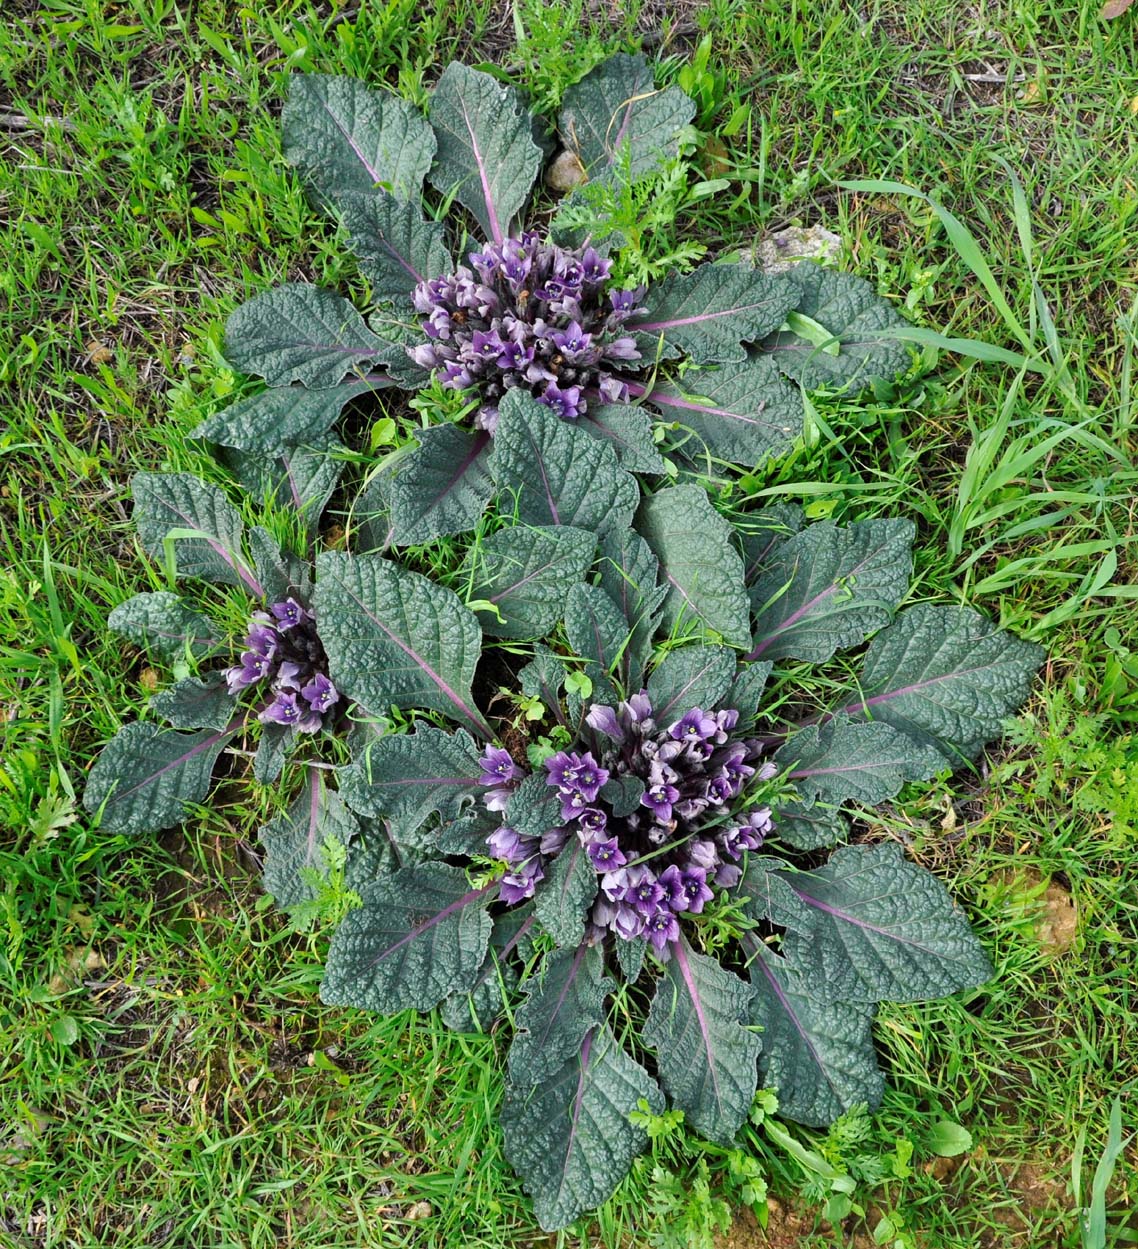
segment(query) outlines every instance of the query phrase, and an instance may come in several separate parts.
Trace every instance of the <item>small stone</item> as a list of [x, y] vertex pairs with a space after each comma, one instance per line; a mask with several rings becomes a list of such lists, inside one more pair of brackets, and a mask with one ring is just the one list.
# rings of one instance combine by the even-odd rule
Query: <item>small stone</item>
[[841, 240], [839, 236], [818, 225], [807, 228], [791, 227], [764, 237], [758, 241], [753, 250], [754, 263], [765, 272], [775, 274], [784, 272], [805, 259], [821, 263], [837, 263], [841, 254]]
[[86, 346], [86, 355], [85, 362], [98, 365], [108, 363], [113, 359], [114, 353], [113, 348], [97, 339], [91, 339]]
[[547, 184], [552, 190], [562, 193], [568, 192], [588, 181], [587, 174], [580, 160], [575, 153], [564, 149], [555, 159], [546, 172], [545, 179]]
[[417, 1221], [432, 1217], [434, 1212], [431, 1203], [424, 1201], [420, 1201], [409, 1207], [404, 1217], [409, 1221]]

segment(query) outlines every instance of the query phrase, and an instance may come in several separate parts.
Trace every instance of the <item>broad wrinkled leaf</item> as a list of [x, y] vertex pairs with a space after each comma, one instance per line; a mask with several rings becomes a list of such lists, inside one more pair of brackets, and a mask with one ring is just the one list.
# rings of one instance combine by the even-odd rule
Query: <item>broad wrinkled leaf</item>
[[202, 802], [208, 790], [214, 765], [226, 743], [240, 725], [240, 721], [224, 730], [203, 730], [192, 734], [160, 729], [150, 723], [132, 723], [123, 727], [104, 747], [89, 774], [83, 798], [85, 809], [94, 814], [104, 802], [100, 826], [104, 831], [134, 835], [172, 828], [185, 818], [187, 804]]
[[435, 153], [435, 138], [425, 118], [413, 105], [390, 92], [370, 89], [363, 81], [352, 77], [304, 73], [290, 76], [288, 100], [282, 114], [284, 156], [327, 198], [334, 199], [346, 192], [368, 193], [381, 184], [402, 199], [417, 196]]
[[174, 686], [154, 696], [150, 702], [151, 710], [168, 721], [175, 729], [194, 729], [211, 728], [220, 731], [227, 726], [235, 710], [235, 698], [228, 691], [224, 675], [220, 670], [207, 674], [204, 680], [191, 676], [178, 681]]
[[909, 368], [909, 353], [901, 342], [878, 336], [881, 330], [906, 324], [890, 303], [878, 296], [870, 284], [859, 278], [806, 262], [788, 270], [784, 276], [799, 290], [793, 309], [816, 322], [839, 341], [838, 355], [789, 331], [776, 332], [761, 345], [782, 371], [796, 379], [805, 389], [862, 387], [879, 378], [889, 379]]
[[522, 639], [538, 637], [550, 632], [565, 611], [567, 595], [573, 587], [582, 583], [597, 544], [594, 534], [570, 526], [552, 527], [515, 526], [493, 533], [478, 548], [468, 601], [477, 600], [493, 604], [500, 614], [500, 620], [488, 611], [479, 613], [483, 631], [490, 636]]
[[566, 90], [557, 126], [565, 146], [577, 156], [592, 182], [614, 178], [636, 180], [654, 171], [662, 161], [677, 155], [680, 130], [693, 120], [696, 105], [677, 87], [656, 91], [651, 69], [642, 55], [617, 54]]
[[618, 964], [626, 983], [633, 984], [638, 980], [643, 966], [646, 944], [644, 940], [627, 940], [617, 939], [614, 944]]
[[264, 589], [267, 602], [279, 601], [291, 595], [306, 603], [310, 597], [312, 588], [311, 566], [308, 561], [300, 558], [294, 554], [282, 552], [273, 535], [264, 526], [253, 526], [248, 533], [248, 542], [255, 572]]
[[984, 744], [998, 735], [1003, 721], [1026, 701], [1035, 672], [1044, 658], [1042, 649], [998, 629], [994, 624], [969, 608], [923, 604], [909, 608], [870, 642], [859, 681], [862, 697], [843, 709], [852, 717], [866, 716], [888, 724], [920, 741], [933, 743], [951, 762], [974, 758]]
[[578, 426], [598, 439], [610, 444], [615, 451], [619, 462], [628, 471], [662, 475], [666, 470], [666, 466], [653, 438], [651, 414], [640, 407], [629, 404], [590, 404], [587, 412], [578, 419]]
[[872, 1038], [872, 1006], [834, 1002], [817, 997], [810, 978], [783, 959], [761, 946], [751, 965], [750, 978], [757, 991], [752, 1008], [752, 1021], [762, 1029], [762, 1050], [759, 1069], [760, 1084], [776, 1090], [780, 1115], [807, 1126], [826, 1127], [854, 1106], [864, 1102], [872, 1110], [879, 1106], [884, 1089]]
[[906, 781], [926, 779], [945, 769], [944, 757], [932, 746], [915, 740], [885, 723], [852, 723], [843, 718], [831, 720], [822, 726], [810, 725], [794, 734], [775, 754], [774, 759], [781, 766], [790, 768], [788, 776], [803, 797], [835, 804], [850, 799], [872, 806], [894, 796]]
[[584, 937], [584, 919], [597, 894], [599, 877], [577, 836], [571, 836], [564, 848], [547, 869], [545, 878], [537, 887], [534, 897], [535, 910], [543, 928], [559, 946], [576, 946]]
[[762, 357], [750, 357], [743, 360], [685, 374], [682, 383], [666, 379], [659, 381], [646, 396], [648, 402], [659, 409], [666, 421], [680, 423], [680, 434], [672, 436], [674, 441], [690, 431], [680, 446], [685, 457], [698, 464], [706, 457], [748, 467], [757, 466], [768, 457], [781, 455], [793, 445], [803, 428], [803, 402], [800, 392], [786, 381], [770, 361]]
[[391, 517], [391, 495], [394, 478], [390, 471], [381, 470], [368, 480], [352, 505], [351, 516], [351, 538], [349, 546], [356, 554], [383, 553], [392, 544], [394, 533]]
[[799, 288], [782, 276], [771, 276], [744, 264], [702, 264], [688, 274], [673, 272], [650, 288], [644, 303], [647, 319], [630, 323], [644, 358], [655, 359], [661, 335], [668, 356], [682, 352], [698, 363], [744, 362], [748, 356], [742, 344], [755, 342], [779, 327], [801, 297]]
[[451, 591], [378, 556], [350, 557], [340, 552], [324, 552], [317, 558], [317, 584], [313, 601], [329, 663], [329, 675], [339, 690], [376, 719], [384, 715], [391, 706], [435, 710], [475, 729], [480, 736], [493, 737], [471, 702], [471, 685], [481, 646], [481, 632], [476, 619]]
[[[383, 376], [401, 389], [415, 391], [427, 385], [431, 370], [415, 363], [408, 354], [408, 349], [428, 341], [408, 302], [404, 309], [395, 309], [392, 305], [378, 304], [368, 317], [369, 328], [379, 337], [380, 346], [377, 358], [383, 367]], [[376, 375], [370, 374], [369, 380]]]
[[623, 1051], [609, 1028], [603, 1026], [588, 1033], [577, 1052], [539, 1086], [525, 1089], [508, 1081], [502, 1119], [506, 1155], [533, 1199], [538, 1222], [546, 1232], [566, 1226], [581, 1213], [606, 1201], [626, 1174], [633, 1160], [647, 1145], [646, 1131], [632, 1124], [629, 1117], [643, 1098], [657, 1115], [664, 1110], [664, 1098], [650, 1076]]
[[773, 665], [768, 661], [743, 664], [739, 666], [726, 692], [719, 701], [719, 707], [737, 709], [740, 714], [737, 731], [743, 732], [754, 726], [758, 718], [760, 699]]
[[805, 516], [802, 508], [794, 504], [777, 503], [770, 504], [758, 511], [747, 515], [745, 519], [746, 529], [739, 532], [744, 557], [745, 583], [749, 588], [765, 570], [776, 551], [791, 537], [801, 531], [805, 523]]
[[539, 698], [548, 710], [556, 716], [560, 715], [560, 695], [563, 687], [565, 670], [561, 660], [546, 646], [535, 644], [533, 648], [534, 659], [519, 670], [519, 680], [524, 694], [532, 698]]
[[[227, 449], [219, 457], [253, 498], [276, 506], [287, 507], [303, 518], [309, 531], [315, 528], [342, 475], [347, 449], [338, 439], [326, 434], [303, 446], [283, 448], [271, 456]], [[266, 585], [269, 599], [276, 596]]]
[[341, 218], [349, 233], [349, 246], [357, 258], [360, 269], [371, 285], [373, 297], [378, 300], [409, 298], [418, 283], [452, 272], [455, 265], [446, 245], [443, 224], [425, 219], [419, 206], [380, 190], [366, 195], [347, 195], [339, 199]]
[[352, 400], [383, 388], [387, 382], [369, 379], [346, 382], [328, 389], [312, 390], [300, 385], [271, 387], [231, 405], [197, 425], [189, 437], [261, 456], [276, 456], [287, 448], [306, 445], [320, 440], [334, 425], [345, 405]]
[[911, 546], [915, 527], [907, 520], [875, 519], [840, 528], [827, 520], [810, 526], [780, 545], [749, 592], [756, 619], [752, 657], [778, 658], [791, 657], [821, 662], [831, 657], [836, 650], [860, 644], [867, 634], [889, 623], [894, 609], [908, 589], [912, 570]]
[[389, 492], [393, 527], [393, 541], [400, 546], [429, 542], [438, 537], [467, 531], [477, 524], [493, 492], [493, 484], [488, 467], [491, 445], [490, 436], [484, 431], [467, 432], [452, 423], [416, 431], [420, 446], [401, 460]]
[[781, 928], [809, 934], [813, 930], [815, 914], [798, 897], [779, 872], [791, 865], [769, 853], [764, 849], [763, 853], [749, 855], [746, 871], [733, 896], [742, 904], [743, 914], [757, 923], [769, 923]]
[[704, 490], [696, 485], [683, 485], [666, 489], [644, 499], [637, 517], [637, 528], [659, 561], [662, 575], [669, 588], [664, 607], [663, 626], [670, 630], [696, 622], [721, 636], [729, 644], [742, 649], [750, 646], [749, 609], [742, 579], [742, 562], [732, 543], [730, 526], [713, 508]]
[[505, 823], [523, 836], [540, 838], [549, 830], [564, 823], [560, 813], [560, 800], [556, 790], [547, 784], [547, 774], [542, 768], [523, 778], [507, 802]]
[[192, 655], [200, 657], [217, 647], [218, 641], [213, 625], [204, 615], [188, 606], [173, 592], [159, 591], [138, 594], [115, 607], [109, 615], [107, 623], [109, 628], [137, 643], [150, 646], [165, 658], [180, 654], [188, 643]]
[[313, 388], [335, 388], [348, 373], [361, 374], [388, 352], [387, 345], [370, 330], [354, 306], [336, 292], [302, 283], [285, 283], [261, 294], [239, 306], [226, 320], [224, 356], [235, 370], [264, 377], [271, 387], [285, 387], [296, 381]]
[[656, 1050], [660, 1082], [672, 1103], [684, 1112], [686, 1121], [708, 1139], [730, 1145], [750, 1110], [756, 1087], [756, 1062], [761, 1045], [758, 1034], [748, 1029], [748, 1009], [755, 991], [714, 959], [691, 951], [682, 937], [671, 946], [672, 955], [659, 982], [642, 1036], [645, 1043]]
[[297, 734], [294, 728], [270, 724], [262, 726], [260, 737], [254, 759], [253, 772], [254, 778], [260, 785], [272, 785], [279, 779], [288, 756], [295, 747]]
[[502, 1014], [513, 999], [519, 978], [516, 962], [508, 956], [515, 947], [528, 948], [527, 932], [534, 922], [532, 912], [523, 906], [515, 906], [495, 920], [486, 957], [470, 992], [451, 994], [440, 1004], [439, 1013], [444, 1025], [457, 1032], [488, 1031], [494, 1020]]
[[442, 820], [457, 819], [483, 787], [479, 783], [479, 751], [470, 736], [461, 729], [452, 732], [420, 724], [412, 734], [388, 734], [369, 741], [355, 756], [352, 763], [339, 771], [339, 788], [347, 804], [363, 815], [383, 818], [396, 842], [406, 842], [430, 816], [437, 813]]
[[326, 842], [331, 838], [347, 848], [359, 834], [359, 823], [336, 792], [328, 788], [321, 768], [309, 768], [305, 785], [287, 811], [259, 829], [259, 838], [265, 849], [262, 880], [265, 889], [282, 909], [312, 900], [318, 895], [315, 887], [301, 876], [302, 869], [324, 870], [323, 850]]
[[647, 692], [653, 708], [653, 717], [660, 726], [666, 727], [696, 706], [707, 711], [717, 704], [731, 684], [736, 668], [736, 654], [726, 647], [690, 645], [670, 650], [652, 672], [647, 682]]
[[493, 886], [472, 889], [463, 871], [443, 864], [429, 863], [402, 869], [376, 881], [362, 893], [363, 906], [350, 912], [333, 936], [321, 988], [321, 1000], [329, 1005], [349, 1005], [386, 1015], [404, 1009], [428, 1010], [452, 992], [470, 990], [485, 959], [492, 923], [485, 909]]
[[628, 624], [616, 605], [600, 587], [582, 584], [573, 587], [566, 600], [564, 620], [566, 636], [575, 654], [589, 661], [585, 667], [585, 673], [593, 683], [591, 701], [603, 701], [616, 693], [610, 677], [619, 676], [622, 661], [629, 638]]
[[658, 585], [659, 563], [644, 539], [632, 529], [610, 533], [602, 544], [600, 566], [600, 586], [617, 606], [625, 620], [630, 638], [619, 663], [618, 673], [625, 690], [636, 691], [643, 685], [644, 672], [652, 652], [653, 638], [660, 608], [667, 593], [667, 587]]
[[586, 1033], [604, 1021], [604, 998], [615, 989], [614, 982], [603, 975], [603, 962], [600, 947], [580, 945], [575, 949], [559, 950], [549, 955], [539, 965], [540, 971], [521, 984], [528, 998], [515, 1012], [514, 1033], [508, 1056], [510, 1080], [519, 1087], [535, 1086], [550, 1078], [566, 1061], [579, 1052]]
[[185, 473], [168, 474], [140, 472], [132, 477], [133, 515], [142, 545], [149, 554], [160, 562], [166, 561], [165, 541], [172, 531], [191, 531], [200, 536], [171, 538], [178, 576], [193, 577], [224, 584], [243, 585], [257, 598], [263, 598], [263, 589], [242, 553], [243, 524], [239, 515], [220, 489]]
[[621, 818], [630, 815], [640, 807], [640, 801], [646, 789], [645, 782], [636, 775], [613, 776], [602, 786], [601, 793], [604, 800], [610, 806], [613, 817]]
[[787, 933], [784, 952], [801, 969], [811, 969], [818, 994], [847, 1002], [911, 1002], [937, 998], [984, 984], [995, 974], [988, 959], [964, 917], [938, 879], [924, 869], [905, 860], [897, 844], [847, 846], [836, 851], [825, 865], [806, 873], [784, 872], [782, 878], [802, 903], [816, 914], [811, 934]]
[[499, 423], [495, 434], [492, 470], [503, 498], [501, 507], [508, 510], [516, 497], [516, 522], [534, 525], [570, 525], [595, 532], [599, 537], [627, 528], [635, 511], [639, 493], [635, 478], [619, 466], [614, 449], [574, 425], [562, 420], [521, 388], [514, 388], [505, 395], [499, 406]]
[[444, 196], [454, 191], [456, 200], [469, 210], [496, 244], [509, 234], [510, 221], [525, 205], [538, 173], [543, 155], [532, 139], [531, 119], [522, 107], [517, 92], [484, 73], [453, 62], [444, 71], [431, 97], [430, 121], [438, 142], [437, 158], [429, 174], [430, 181]]
[[775, 832], [779, 840], [803, 852], [831, 846], [847, 839], [849, 831], [848, 822], [836, 806], [819, 804], [808, 805], [800, 802], [788, 802], [779, 807], [773, 818]]

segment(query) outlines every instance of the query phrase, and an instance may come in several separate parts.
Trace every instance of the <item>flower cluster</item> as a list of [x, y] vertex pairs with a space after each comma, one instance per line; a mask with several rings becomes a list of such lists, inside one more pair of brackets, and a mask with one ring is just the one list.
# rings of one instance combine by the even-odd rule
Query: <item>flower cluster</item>
[[476, 388], [483, 403], [475, 418], [475, 426], [493, 433], [497, 419], [497, 400], [509, 389], [522, 386], [565, 420], [577, 419], [593, 398], [603, 402], [627, 402], [629, 389], [610, 369], [626, 368], [641, 358], [633, 338], [621, 332], [629, 318], [637, 312], [642, 290], [608, 290], [611, 263], [590, 246], [577, 253], [541, 241], [533, 231], [469, 255], [469, 267], [461, 266], [452, 274], [419, 283], [412, 297], [429, 342], [408, 349], [409, 356], [421, 367], [435, 369], [445, 388]]
[[316, 630], [313, 614], [291, 598], [271, 604], [268, 612], [254, 612], [245, 641], [247, 648], [240, 657], [240, 664], [225, 671], [229, 693], [236, 694], [250, 687], [267, 683], [273, 698], [258, 716], [262, 723], [292, 727], [302, 732], [314, 732], [320, 729], [340, 699], [340, 694], [327, 675], [327, 659]]
[[[589, 938], [597, 942], [610, 930], [622, 938], [646, 937], [659, 951], [678, 937], [678, 917], [684, 913], [699, 914], [712, 895], [711, 885], [730, 887], [739, 881], [742, 852], [757, 849], [772, 828], [769, 808], [734, 809], [751, 779], [769, 779], [777, 771], [772, 763], [759, 764], [760, 742], [731, 737], [739, 717], [736, 710], [708, 712], [696, 707], [666, 727], [656, 724], [648, 696], [643, 691], [615, 708], [595, 703], [586, 718], [592, 733], [592, 750], [558, 752], [545, 761], [546, 784], [557, 791], [562, 822], [539, 838], [523, 836], [503, 825], [486, 841], [491, 853], [510, 867], [500, 886], [500, 899], [511, 904], [530, 896], [545, 873], [545, 861], [560, 852], [571, 837], [579, 839], [599, 877], [599, 892], [590, 914]], [[484, 804], [492, 810], [503, 810], [523, 774], [505, 750], [490, 747], [482, 757]]]

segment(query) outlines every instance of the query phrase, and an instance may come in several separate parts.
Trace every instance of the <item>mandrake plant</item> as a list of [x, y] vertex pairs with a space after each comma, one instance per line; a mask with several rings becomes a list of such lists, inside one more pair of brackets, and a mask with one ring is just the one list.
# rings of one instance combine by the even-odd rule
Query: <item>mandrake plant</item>
[[[865, 809], [973, 760], [1026, 697], [1041, 654], [965, 607], [905, 602], [910, 592], [912, 524], [891, 519], [809, 524], [790, 506], [723, 514], [695, 472], [706, 455], [744, 469], [789, 446], [802, 425], [799, 385], [845, 385], [902, 367], [885, 305], [851, 278], [809, 267], [775, 280], [742, 265], [707, 265], [642, 292], [614, 286], [603, 224], [580, 246], [513, 229], [542, 164], [534, 125], [512, 92], [481, 73], [452, 64], [439, 80], [428, 121], [404, 102], [347, 79], [296, 78], [285, 117], [286, 151], [343, 217], [376, 301], [369, 324], [339, 295], [293, 284], [254, 299], [226, 327], [230, 361], [271, 384], [201, 426], [251, 495], [295, 512], [317, 551], [311, 563], [283, 554], [263, 526], [248, 527], [222, 491], [181, 473], [135, 477], [135, 516], [143, 548], [179, 576], [227, 585], [247, 600], [219, 625], [169, 591], [141, 595], [116, 609], [110, 624], [187, 669], [151, 706], [172, 725], [128, 724], [102, 751], [84, 796], [106, 829], [135, 835], [176, 824], [208, 796], [211, 773], [228, 748], [255, 734], [254, 779], [299, 788], [283, 813], [263, 829], [266, 887], [283, 907], [334, 927], [322, 989], [325, 1002], [382, 1012], [437, 1009], [449, 1027], [472, 1028], [513, 1017], [502, 1118], [506, 1150], [547, 1230], [607, 1200], [648, 1138], [636, 1107], [677, 1108], [709, 1140], [732, 1142], [761, 1082], [789, 1120], [820, 1126], [883, 1092], [870, 1031], [876, 1002], [922, 1000], [982, 985], [992, 969], [944, 887], [892, 845], [848, 844], [850, 803]], [[568, 92], [558, 128], [589, 179], [645, 177], [692, 115], [680, 91], [653, 92], [643, 60], [616, 57]], [[368, 523], [333, 537], [320, 518], [334, 492], [346, 496], [332, 428], [346, 402], [378, 387], [421, 384], [461, 393], [460, 419], [424, 429], [367, 490]], [[475, 219], [485, 236], [457, 266], [442, 223], [423, 214], [423, 179]], [[432, 579], [383, 552], [473, 530], [435, 549]], [[320, 909], [331, 865], [340, 890], [334, 916]], [[675, 472], [666, 484], [650, 478], [663, 448]]]

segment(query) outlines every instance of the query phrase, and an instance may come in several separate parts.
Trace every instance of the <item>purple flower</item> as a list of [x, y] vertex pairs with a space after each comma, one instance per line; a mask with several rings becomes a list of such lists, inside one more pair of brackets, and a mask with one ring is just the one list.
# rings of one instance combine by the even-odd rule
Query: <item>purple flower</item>
[[578, 818], [580, 830], [587, 840], [592, 841], [604, 835], [607, 824], [607, 816], [604, 811], [594, 807], [587, 807], [580, 814]]
[[290, 597], [283, 601], [275, 603], [270, 606], [270, 611], [277, 621], [279, 627], [282, 632], [308, 622], [313, 618], [294, 598]]
[[319, 672], [314, 675], [312, 679], [300, 692], [303, 698], [307, 700], [311, 708], [315, 711], [321, 713], [327, 712], [339, 699], [339, 693], [334, 685], [327, 676]]
[[533, 857], [522, 864], [517, 871], [508, 873], [502, 877], [499, 886], [499, 899], [509, 905], [513, 905], [533, 896], [536, 886], [544, 877], [544, 871], [537, 858]]
[[624, 336], [609, 341], [605, 346], [602, 354], [604, 359], [611, 360], [634, 361], [641, 359], [641, 354], [636, 345], [635, 339], [629, 336]]
[[572, 361], [577, 359], [588, 351], [592, 344], [592, 336], [584, 331], [576, 321], [571, 321], [565, 331], [555, 331], [550, 336], [554, 344], [562, 355]]
[[689, 742], [705, 742], [714, 736], [718, 729], [715, 718], [698, 708], [694, 708], [672, 725], [668, 731], [672, 738]]
[[647, 789], [640, 799], [641, 805], [650, 809], [659, 822], [666, 823], [672, 819], [672, 804], [678, 801], [680, 797], [679, 790], [673, 785], [661, 783], [653, 785]]
[[624, 866], [627, 861], [626, 857], [620, 849], [616, 838], [603, 841], [596, 841], [589, 845], [587, 852], [594, 867], [600, 872], [604, 872]]
[[609, 278], [611, 270], [611, 261], [602, 258], [592, 246], [586, 248], [581, 260], [580, 268], [584, 282], [590, 285], [599, 285]]
[[620, 904], [616, 906], [612, 926], [617, 935], [625, 939], [632, 939], [640, 935], [644, 928], [644, 917], [631, 906]]
[[558, 854], [566, 843], [569, 835], [569, 829], [565, 827], [555, 827], [545, 831], [540, 839], [539, 848], [542, 855], [549, 856]]
[[671, 942], [677, 941], [679, 937], [679, 927], [674, 913], [667, 909], [659, 909], [646, 920], [643, 932], [657, 951], [661, 951]]
[[313, 732], [321, 728], [321, 717], [309, 708], [301, 705], [296, 694], [282, 690], [276, 697], [272, 703], [260, 713], [259, 718], [262, 723], [292, 727], [301, 732]]
[[658, 881], [654, 873], [649, 868], [642, 867], [629, 869], [630, 873], [639, 873], [638, 879], [627, 887], [623, 900], [630, 903], [645, 917], [651, 915], [665, 896], [665, 889]]
[[610, 707], [599, 704], [593, 704], [586, 717], [586, 721], [591, 727], [618, 742], [623, 741], [625, 736], [615, 711]]
[[581, 398], [581, 388], [577, 386], [569, 386], [563, 390], [550, 380], [542, 394], [538, 398], [538, 402], [548, 407], [563, 420], [572, 420], [585, 410], [585, 405]]
[[270, 659], [251, 651], [246, 651], [241, 655], [240, 666], [227, 669], [225, 675], [229, 694], [234, 694], [264, 679], [270, 672]]
[[503, 785], [522, 777], [522, 772], [513, 761], [508, 751], [500, 747], [488, 746], [478, 761], [482, 771], [478, 783], [487, 786]]
[[276, 653], [280, 644], [280, 637], [277, 631], [271, 624], [259, 623], [255, 621], [251, 626], [246, 638], [246, 645], [251, 652], [270, 660]]

